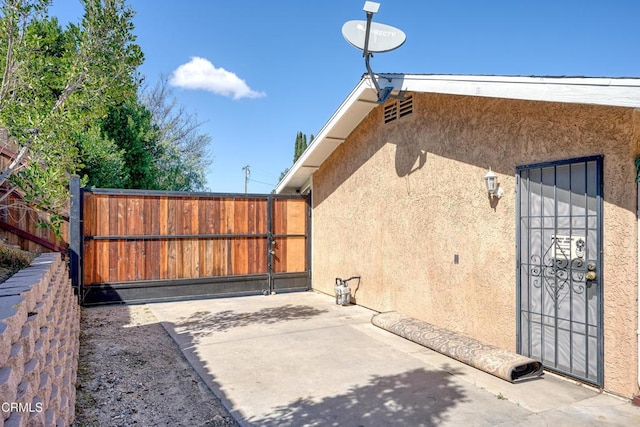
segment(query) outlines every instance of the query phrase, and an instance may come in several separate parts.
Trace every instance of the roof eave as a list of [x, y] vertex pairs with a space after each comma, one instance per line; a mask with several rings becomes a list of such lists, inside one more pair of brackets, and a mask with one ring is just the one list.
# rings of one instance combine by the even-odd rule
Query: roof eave
[[[636, 78], [541, 77], [509, 76], [430, 75], [400, 74], [381, 74], [377, 76], [380, 87], [393, 87], [394, 92], [401, 91], [501, 98], [535, 101], [588, 104], [636, 108], [640, 108], [640, 79]], [[276, 187], [276, 193], [299, 191], [309, 178], [331, 154], [378, 104], [376, 94], [369, 76], [365, 75], [324, 126], [303, 154], [294, 164]]]
[[300, 157], [289, 170], [277, 186], [275, 190], [276, 194], [298, 191], [308, 180], [311, 175], [319, 168], [321, 163], [340, 145], [344, 142], [354, 128], [377, 106], [376, 95], [370, 80], [363, 78], [327, 122]]

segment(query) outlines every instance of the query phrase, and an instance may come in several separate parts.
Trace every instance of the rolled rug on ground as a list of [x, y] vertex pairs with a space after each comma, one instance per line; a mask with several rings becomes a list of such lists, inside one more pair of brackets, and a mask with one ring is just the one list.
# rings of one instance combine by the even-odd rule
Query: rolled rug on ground
[[401, 314], [397, 312], [386, 312], [373, 316], [372, 324], [400, 336], [500, 378], [513, 383], [525, 379], [542, 376], [544, 368], [540, 362], [527, 357], [491, 346], [453, 332]]

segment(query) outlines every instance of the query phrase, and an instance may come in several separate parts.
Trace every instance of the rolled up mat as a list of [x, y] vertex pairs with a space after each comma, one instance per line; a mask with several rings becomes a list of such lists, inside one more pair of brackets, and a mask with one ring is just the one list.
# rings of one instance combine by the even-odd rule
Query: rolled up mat
[[516, 381], [543, 375], [543, 367], [541, 363], [533, 359], [488, 345], [483, 344], [478, 341], [432, 325], [428, 323], [394, 312], [387, 312], [376, 315], [371, 319], [374, 325], [419, 344], [512, 383]]

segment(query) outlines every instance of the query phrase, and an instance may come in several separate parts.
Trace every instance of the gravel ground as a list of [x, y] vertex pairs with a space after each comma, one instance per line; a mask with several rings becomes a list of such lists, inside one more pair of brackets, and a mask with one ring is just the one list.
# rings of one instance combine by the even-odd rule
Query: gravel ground
[[75, 426], [237, 426], [237, 424], [184, 358], [178, 347], [146, 305], [123, 306], [125, 305], [82, 308], [80, 347]]

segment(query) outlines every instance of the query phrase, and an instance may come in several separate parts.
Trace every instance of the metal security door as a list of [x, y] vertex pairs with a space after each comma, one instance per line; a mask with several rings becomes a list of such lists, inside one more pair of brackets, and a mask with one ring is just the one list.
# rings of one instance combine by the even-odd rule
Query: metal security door
[[601, 247], [602, 243], [602, 156], [517, 167], [517, 237], [518, 269], [517, 278], [518, 352], [541, 361], [547, 368], [596, 385], [603, 386], [602, 279]]

